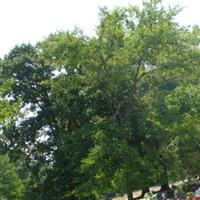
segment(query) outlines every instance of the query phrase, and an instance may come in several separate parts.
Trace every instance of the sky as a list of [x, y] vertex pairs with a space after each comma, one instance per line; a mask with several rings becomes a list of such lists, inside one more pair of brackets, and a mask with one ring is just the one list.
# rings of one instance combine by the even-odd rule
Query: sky
[[[62, 31], [73, 30], [75, 26], [80, 27], [86, 35], [91, 35], [95, 33], [95, 28], [98, 24], [98, 13], [99, 7], [103, 7], [106, 6], [111, 9], [117, 6], [141, 5], [141, 0], [0, 0], [0, 56], [1, 58], [11, 50], [16, 44], [29, 43], [35, 44], [40, 41], [46, 38], [49, 34], [58, 31]], [[200, 25], [200, 0], [164, 0], [165, 5], [179, 5], [185, 9], [179, 15], [176, 20], [182, 25], [192, 25], [196, 24]]]

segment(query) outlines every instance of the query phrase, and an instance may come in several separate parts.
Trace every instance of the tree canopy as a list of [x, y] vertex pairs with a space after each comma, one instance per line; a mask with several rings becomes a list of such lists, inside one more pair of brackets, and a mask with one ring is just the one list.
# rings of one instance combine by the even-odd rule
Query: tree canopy
[[199, 131], [200, 111], [199, 107], [200, 41], [200, 27], [182, 27], [175, 20], [176, 15], [180, 12], [180, 8], [165, 8], [160, 0], [149, 0], [143, 2], [143, 8], [132, 6], [125, 8], [117, 8], [113, 10], [102, 8], [99, 15], [100, 23], [96, 30], [96, 35], [91, 37], [85, 35], [78, 28], [71, 32], [56, 32], [36, 45], [26, 44], [14, 47], [0, 62], [0, 106], [1, 110], [0, 119], [1, 124], [0, 151], [9, 153], [12, 162], [18, 166], [17, 172], [19, 176], [25, 183], [25, 192], [24, 199], [44, 200], [99, 199], [104, 195], [110, 193], [127, 193], [129, 200], [133, 200], [132, 191], [138, 189], [148, 190], [149, 185], [159, 184], [164, 188], [168, 186], [169, 181], [176, 181], [186, 177], [199, 175], [199, 167], [196, 162], [200, 160], [199, 151], [200, 138]]

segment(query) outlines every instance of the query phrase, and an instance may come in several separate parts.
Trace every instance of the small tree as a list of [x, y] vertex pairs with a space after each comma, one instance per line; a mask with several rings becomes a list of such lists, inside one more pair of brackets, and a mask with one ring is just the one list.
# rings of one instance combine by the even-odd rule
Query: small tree
[[24, 189], [23, 186], [22, 182], [19, 178], [17, 174], [15, 166], [11, 163], [8, 156], [6, 155], [0, 155], [0, 199], [5, 200], [16, 200], [22, 198]]

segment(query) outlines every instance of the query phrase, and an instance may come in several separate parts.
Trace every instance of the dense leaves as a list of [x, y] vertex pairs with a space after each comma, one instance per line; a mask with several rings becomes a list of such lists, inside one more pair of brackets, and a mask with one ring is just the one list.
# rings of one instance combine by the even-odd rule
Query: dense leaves
[[3, 199], [12, 199], [17, 200], [22, 198], [23, 196], [24, 191], [24, 187], [22, 182], [19, 178], [15, 167], [10, 161], [7, 155], [1, 155], [0, 158], [0, 198]]
[[94, 37], [86, 37], [78, 28], [72, 32], [60, 32], [53, 34], [35, 46], [24, 44], [16, 47], [0, 61], [0, 88], [1, 152], [9, 152], [10, 159], [18, 166], [17, 171], [20, 177], [25, 183], [25, 199], [44, 200], [98, 199], [109, 193], [127, 193], [129, 200], [133, 200], [132, 191], [138, 189], [148, 192], [148, 187], [155, 184], [160, 184], [163, 188], [167, 188], [169, 181], [176, 181], [191, 176], [198, 175], [199, 167], [196, 162], [200, 159], [199, 152], [200, 137], [199, 132], [199, 79], [200, 67], [199, 36], [199, 27], [188, 28], [179, 26], [174, 19], [180, 8], [164, 8], [159, 0], [152, 0], [143, 2], [143, 8], [136, 7], [118, 8], [111, 11], [105, 8], [100, 10], [100, 22]]

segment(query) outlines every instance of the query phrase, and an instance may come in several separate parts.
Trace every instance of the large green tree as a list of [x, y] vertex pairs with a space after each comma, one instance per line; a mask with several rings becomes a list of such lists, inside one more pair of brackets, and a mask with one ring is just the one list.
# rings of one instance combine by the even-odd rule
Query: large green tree
[[[0, 63], [1, 69], [1, 107], [5, 109], [0, 116], [3, 120], [1, 124], [2, 137], [1, 142], [2, 151], [8, 151], [12, 161], [19, 165], [20, 176], [28, 178], [26, 182], [26, 199], [68, 200], [73, 199], [97, 199], [106, 193], [115, 192], [127, 193], [129, 200], [133, 200], [132, 191], [141, 188], [147, 192], [150, 185], [161, 184], [163, 189], [167, 188], [169, 180], [175, 180], [183, 175], [182, 169], [190, 154], [198, 157], [198, 149], [192, 154], [193, 148], [198, 146], [198, 128], [193, 128], [194, 121], [199, 122], [198, 103], [194, 98], [198, 97], [199, 51], [199, 27], [189, 28], [179, 26], [174, 19], [178, 12], [178, 8], [164, 8], [160, 0], [143, 1], [143, 7], [118, 8], [111, 11], [105, 8], [100, 10], [100, 22], [94, 37], [86, 37], [79, 29], [72, 32], [59, 32], [51, 35], [46, 39], [35, 46], [29, 45], [16, 46]], [[195, 174], [198, 168], [193, 166], [189, 174]], [[191, 97], [186, 101], [189, 94], [188, 82], [191, 86]], [[188, 148], [183, 149], [182, 143]], [[183, 138], [180, 133], [184, 134]]]
[[[126, 147], [132, 155], [127, 158], [133, 157], [133, 161], [138, 159], [139, 155], [140, 164], [135, 168], [136, 164], [133, 163], [129, 165], [124, 164], [126, 173], [132, 171], [132, 174], [139, 174], [140, 178], [144, 182], [134, 181], [128, 181], [129, 175], [127, 177], [126, 186], [123, 192], [128, 192], [128, 198], [132, 199], [132, 190], [143, 184], [139, 187], [146, 187], [154, 181], [163, 185], [162, 189], [166, 189], [169, 178], [168, 173], [172, 174], [178, 163], [178, 150], [175, 150], [177, 144], [175, 135], [171, 136], [167, 134], [165, 127], [160, 126], [162, 120], [168, 120], [164, 116], [161, 109], [165, 108], [162, 102], [167, 94], [177, 87], [176, 82], [178, 76], [187, 73], [187, 67], [191, 65], [191, 55], [196, 47], [195, 38], [190, 37], [191, 41], [188, 40], [188, 35], [193, 35], [193, 31], [188, 30], [178, 26], [173, 20], [178, 11], [176, 8], [167, 10], [161, 6], [160, 1], [145, 2], [142, 11], [138, 8], [134, 7], [127, 9], [117, 9], [110, 12], [104, 8], [101, 13], [101, 22], [97, 32], [97, 38], [92, 41], [96, 55], [93, 59], [92, 71], [94, 70], [93, 76], [96, 76], [96, 90], [101, 97], [103, 101], [96, 104], [100, 109], [97, 120], [105, 124], [103, 128], [108, 138], [110, 146], [116, 139], [118, 131], [123, 132]], [[100, 148], [101, 145], [97, 142], [96, 146], [92, 149], [84, 163], [90, 164], [90, 168], [97, 180], [95, 181], [101, 181], [98, 175], [102, 173], [106, 174], [106, 158], [114, 165], [113, 173], [107, 181], [111, 183], [115, 182], [114, 175], [116, 171], [120, 169], [120, 165], [115, 164], [116, 152], [113, 147], [111, 148], [109, 157], [105, 157], [105, 166], [102, 166], [102, 162], [98, 162], [98, 157], [93, 152], [100, 154], [98, 151], [102, 151], [101, 154], [106, 154], [107, 148]], [[109, 134], [106, 130], [109, 122], [114, 128], [116, 135]], [[120, 162], [120, 155], [119, 162], [123, 165], [124, 160]], [[121, 188], [126, 184], [122, 183]], [[169, 162], [171, 154], [171, 158], [172, 162]], [[104, 190], [108, 189], [108, 184]], [[91, 169], [96, 169], [96, 172]], [[196, 62], [199, 63], [197, 58]]]

